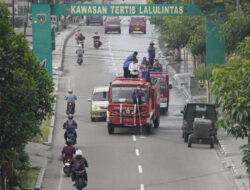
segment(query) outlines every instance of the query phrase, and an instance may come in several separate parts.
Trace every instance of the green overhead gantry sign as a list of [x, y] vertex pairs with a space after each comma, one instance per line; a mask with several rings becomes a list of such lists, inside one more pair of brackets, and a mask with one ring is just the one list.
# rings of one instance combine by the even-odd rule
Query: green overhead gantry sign
[[50, 76], [52, 76], [52, 48], [51, 41], [52, 37], [51, 24], [51, 15], [65, 15], [83, 16], [87, 15], [120, 16], [206, 16], [206, 65], [224, 63], [225, 61], [225, 46], [224, 41], [220, 40], [218, 36], [220, 29], [211, 19], [214, 15], [215, 11], [223, 12], [223, 9], [219, 6], [205, 15], [201, 11], [196, 5], [172, 4], [138, 4], [134, 5], [132, 4], [126, 5], [104, 4], [65, 4], [61, 5], [39, 4], [32, 4], [32, 21], [33, 43], [33, 48], [35, 53], [39, 58], [40, 61], [46, 59], [46, 67]]

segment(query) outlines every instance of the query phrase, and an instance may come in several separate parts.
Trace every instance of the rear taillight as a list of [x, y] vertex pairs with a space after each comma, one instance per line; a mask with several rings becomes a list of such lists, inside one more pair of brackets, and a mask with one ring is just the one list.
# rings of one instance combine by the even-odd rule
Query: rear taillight
[[72, 103], [70, 101], [69, 106], [72, 106]]

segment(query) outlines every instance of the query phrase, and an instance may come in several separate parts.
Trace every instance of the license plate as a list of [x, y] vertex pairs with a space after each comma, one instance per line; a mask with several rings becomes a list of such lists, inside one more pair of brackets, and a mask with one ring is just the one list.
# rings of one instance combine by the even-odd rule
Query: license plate
[[123, 121], [125, 124], [128, 123], [130, 124], [134, 122], [134, 119], [132, 118], [124, 118]]
[[140, 30], [140, 28], [135, 28], [135, 30]]

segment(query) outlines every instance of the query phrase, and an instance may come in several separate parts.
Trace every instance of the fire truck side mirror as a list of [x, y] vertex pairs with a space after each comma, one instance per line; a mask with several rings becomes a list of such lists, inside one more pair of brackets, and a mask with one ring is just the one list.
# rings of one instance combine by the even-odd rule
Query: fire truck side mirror
[[169, 87], [169, 89], [172, 89], [172, 84], [170, 84]]

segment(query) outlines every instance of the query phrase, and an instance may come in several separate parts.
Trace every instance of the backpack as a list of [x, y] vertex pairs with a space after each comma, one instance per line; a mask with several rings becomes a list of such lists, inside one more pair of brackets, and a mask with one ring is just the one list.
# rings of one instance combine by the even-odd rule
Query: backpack
[[76, 122], [73, 120], [72, 124], [70, 126], [69, 121], [68, 119], [66, 122], [66, 128], [69, 129], [75, 129], [76, 127]]

